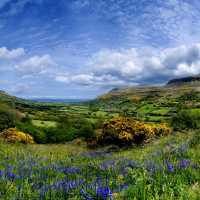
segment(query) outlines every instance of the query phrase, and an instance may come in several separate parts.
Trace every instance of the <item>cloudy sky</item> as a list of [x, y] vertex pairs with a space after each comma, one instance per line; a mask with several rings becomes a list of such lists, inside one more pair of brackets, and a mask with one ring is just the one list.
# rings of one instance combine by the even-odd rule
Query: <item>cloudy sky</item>
[[32, 97], [85, 98], [92, 98], [114, 87], [144, 84], [161, 84], [175, 77], [179, 77], [200, 74], [200, 0], [55, 0], [0, 0], [0, 89], [21, 97]]

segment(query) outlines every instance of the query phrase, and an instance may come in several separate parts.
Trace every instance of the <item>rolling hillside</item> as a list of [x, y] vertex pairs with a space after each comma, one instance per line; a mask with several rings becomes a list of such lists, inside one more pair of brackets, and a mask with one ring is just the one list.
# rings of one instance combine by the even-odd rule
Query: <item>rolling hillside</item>
[[120, 111], [126, 115], [136, 117], [142, 120], [149, 121], [167, 121], [173, 114], [177, 112], [178, 107], [181, 106], [198, 111], [200, 106], [199, 102], [200, 96], [200, 82], [198, 77], [185, 77], [187, 78], [176, 79], [169, 81], [166, 85], [162, 86], [148, 86], [128, 87], [111, 90], [111, 91], [97, 98], [96, 103], [101, 107], [107, 110], [114, 111], [116, 112], [116, 110]]

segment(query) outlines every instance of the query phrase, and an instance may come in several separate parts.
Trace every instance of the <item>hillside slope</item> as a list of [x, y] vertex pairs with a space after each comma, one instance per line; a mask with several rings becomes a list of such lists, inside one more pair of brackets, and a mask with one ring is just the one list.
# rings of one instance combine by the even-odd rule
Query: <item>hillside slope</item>
[[122, 115], [127, 115], [132, 117], [136, 117], [142, 120], [149, 121], [167, 121], [172, 115], [176, 113], [180, 106], [186, 107], [190, 109], [195, 109], [195, 112], [200, 112], [199, 108], [200, 104], [199, 102], [200, 98], [200, 81], [194, 81], [194, 79], [190, 77], [179, 80], [180, 79], [176, 79], [171, 81], [167, 84], [163, 86], [148, 86], [130, 87], [115, 89], [97, 98], [96, 102], [98, 106], [110, 112], [117, 111], [121, 111]]

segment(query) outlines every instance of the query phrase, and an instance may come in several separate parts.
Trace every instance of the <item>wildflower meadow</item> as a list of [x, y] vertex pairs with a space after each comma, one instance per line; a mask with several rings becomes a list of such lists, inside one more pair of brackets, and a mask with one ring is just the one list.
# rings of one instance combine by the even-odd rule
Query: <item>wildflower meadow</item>
[[183, 133], [167, 136], [144, 147], [137, 147], [117, 152], [106, 152], [103, 148], [94, 151], [88, 150], [84, 147], [73, 145], [75, 144], [57, 145], [25, 145], [17, 144], [13, 145], [5, 144], [0, 144], [0, 199], [10, 200], [11, 199], [41, 199], [50, 200], [63, 199], [92, 200], [145, 199], [199, 199], [200, 195], [199, 191], [200, 177], [200, 162], [199, 143], [194, 143], [196, 136], [200, 133], [196, 133], [184, 134]]

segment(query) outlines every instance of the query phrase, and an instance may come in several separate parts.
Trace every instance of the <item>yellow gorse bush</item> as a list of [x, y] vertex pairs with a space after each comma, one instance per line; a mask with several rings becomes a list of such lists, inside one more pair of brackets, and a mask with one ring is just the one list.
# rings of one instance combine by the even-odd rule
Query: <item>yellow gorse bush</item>
[[117, 117], [112, 119], [104, 124], [103, 130], [101, 135], [99, 135], [97, 139], [99, 143], [111, 143], [123, 145], [135, 143], [137, 144], [142, 143], [153, 137], [157, 136], [168, 135], [171, 133], [171, 129], [165, 124], [154, 124], [146, 123], [132, 119], [132, 118], [121, 117]]
[[6, 130], [5, 130], [0, 134], [0, 138], [1, 138], [7, 142], [14, 143], [20, 142], [21, 143], [29, 144], [33, 144], [35, 143], [33, 137], [30, 135], [19, 131], [15, 128], [10, 128]]

